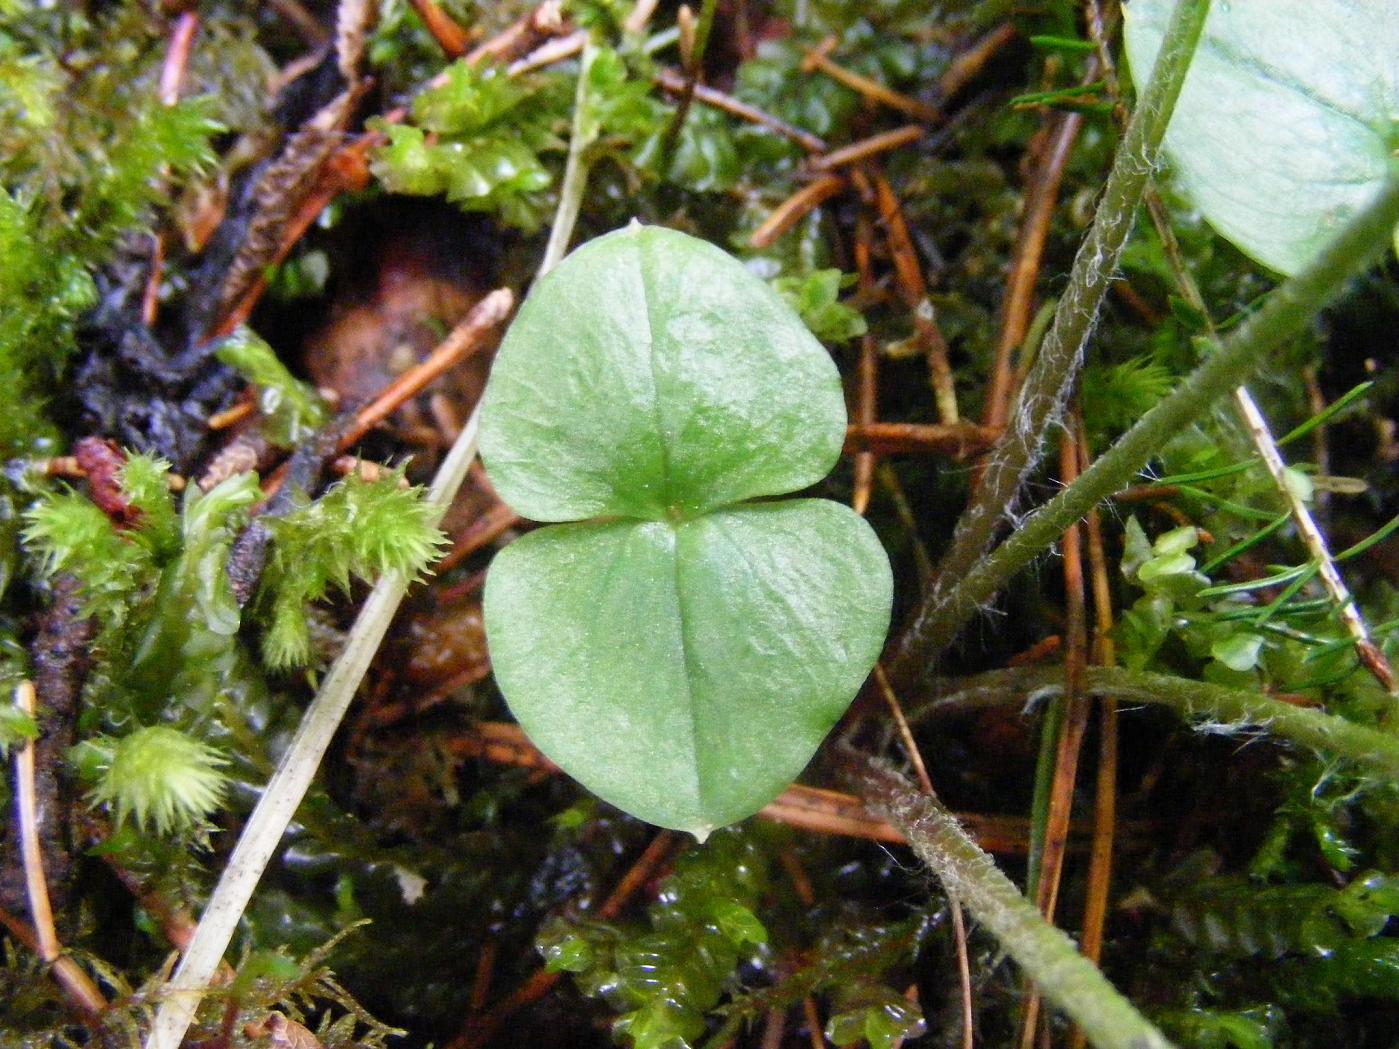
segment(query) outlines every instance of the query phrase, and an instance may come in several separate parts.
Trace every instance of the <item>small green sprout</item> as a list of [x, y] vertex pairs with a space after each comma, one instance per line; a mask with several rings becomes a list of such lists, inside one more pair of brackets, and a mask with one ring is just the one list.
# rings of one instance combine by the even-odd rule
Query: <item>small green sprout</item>
[[195, 826], [220, 807], [226, 789], [227, 775], [221, 770], [228, 760], [211, 746], [179, 730], [165, 726], [143, 727], [120, 739], [100, 738], [84, 744], [88, 761], [95, 757], [101, 772], [89, 798], [96, 805], [108, 805], [118, 825], [130, 818], [142, 832], [153, 830], [163, 837]]

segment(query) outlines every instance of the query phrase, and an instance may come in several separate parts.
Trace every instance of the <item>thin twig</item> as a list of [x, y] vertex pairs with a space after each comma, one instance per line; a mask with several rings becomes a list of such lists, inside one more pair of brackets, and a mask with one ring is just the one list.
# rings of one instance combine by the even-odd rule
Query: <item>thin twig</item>
[[439, 47], [448, 58], [454, 60], [465, 54], [472, 40], [472, 36], [459, 25], [433, 0], [409, 0], [412, 7]]
[[[762, 127], [792, 142], [810, 154], [823, 154], [829, 149], [825, 141], [812, 133], [796, 127], [767, 112], [740, 100], [729, 94], [702, 83], [694, 83], [693, 99], [737, 118]], [[683, 93], [688, 78], [673, 69], [663, 69], [656, 73], [656, 82], [667, 94], [678, 95]]]
[[872, 176], [880, 218], [894, 263], [898, 286], [905, 305], [911, 310], [915, 333], [927, 359], [939, 419], [945, 426], [960, 422], [953, 371], [950, 363], [948, 345], [936, 321], [921, 263], [899, 201], [891, 185], [881, 172], [873, 171]]
[[567, 24], [562, 11], [562, 0], [545, 0], [495, 36], [475, 48], [464, 59], [470, 65], [479, 65], [489, 61], [505, 62], [524, 54], [536, 47], [542, 40], [565, 33]]
[[1011, 262], [991, 382], [982, 419], [987, 426], [1003, 428], [1009, 416], [1014, 372], [1013, 354], [1024, 342], [1030, 327], [1036, 284], [1062, 177], [1074, 144], [1083, 125], [1082, 114], [1056, 115], [1044, 162], [1037, 171], [1026, 194], [1024, 213]]
[[953, 60], [939, 79], [939, 95], [944, 103], [962, 91], [969, 82], [975, 78], [992, 58], [1012, 42], [1019, 35], [1014, 23], [1005, 22], [991, 30]]
[[507, 69], [507, 74], [513, 78], [551, 66], [580, 54], [584, 50], [588, 37], [587, 31], [579, 30], [564, 36], [548, 40], [522, 58], [511, 64]]
[[935, 792], [923, 759], [897, 697], [893, 691], [882, 666], [876, 662], [873, 672], [873, 676], [894, 720], [904, 749], [921, 789], [930, 794]]
[[775, 208], [750, 236], [749, 242], [752, 247], [760, 250], [768, 248], [781, 236], [792, 228], [810, 212], [842, 191], [847, 185], [846, 178], [837, 174], [826, 174], [800, 188]]
[[[508, 316], [513, 307], [514, 295], [503, 287], [484, 296], [423, 361], [397, 376], [360, 410], [337, 437], [332, 452], [338, 455], [349, 451], [368, 433], [451, 368], [488, 345], [496, 329]], [[286, 479], [288, 464], [284, 463], [268, 477], [263, 486], [264, 495], [269, 497], [278, 492]]]
[[894, 90], [876, 81], [838, 65], [829, 56], [829, 52], [837, 41], [833, 36], [820, 47], [808, 50], [802, 64], [803, 72], [819, 71], [865, 97], [868, 101], [894, 109], [914, 119], [924, 123], [935, 124], [941, 122], [943, 116], [940, 110]]
[[[868, 331], [862, 336], [857, 372], [855, 424], [866, 427], [878, 420], [878, 347], [875, 335]], [[854, 253], [861, 297], [867, 297], [874, 292], [873, 262], [873, 234], [872, 223], [865, 209], [861, 209], [857, 219]], [[872, 496], [877, 454], [867, 448], [854, 454], [851, 507], [859, 514], [865, 515]]]
[[871, 158], [916, 142], [928, 133], [922, 125], [908, 125], [871, 136], [817, 157], [810, 162], [814, 170], [826, 171], [863, 162]]
[[[846, 793], [794, 784], [757, 814], [763, 818], [820, 834], [846, 836], [891, 843], [901, 843], [905, 840], [896, 828], [870, 814], [858, 797]], [[561, 771], [532, 744], [516, 724], [494, 722], [480, 722], [442, 742], [447, 754], [477, 758], [491, 762], [557, 774]], [[955, 814], [983, 849], [999, 854], [1022, 855], [1026, 853], [1028, 823], [1023, 817], [961, 812]], [[1089, 827], [1077, 821], [1071, 824], [1075, 851], [1081, 848]]]
[[847, 455], [869, 450], [882, 455], [905, 454], [928, 455], [945, 455], [959, 461], [975, 457], [988, 449], [997, 438], [999, 431], [976, 423], [931, 424], [876, 422], [868, 423], [857, 422], [848, 426], [844, 449]]
[[[717, 0], [701, 0], [701, 11], [691, 36], [684, 33], [685, 24], [682, 20], [682, 55], [684, 81], [677, 97], [676, 109], [662, 137], [659, 169], [663, 174], [669, 171], [684, 126], [694, 99], [695, 90], [703, 71], [703, 63], [717, 8]], [[690, 9], [683, 5], [679, 10], [682, 17], [688, 15]], [[687, 38], [690, 42], [688, 49], [683, 44]]]
[[808, 1030], [808, 1038], [811, 1049], [828, 1049], [828, 1043], [825, 1038], [823, 1028], [815, 999], [811, 994], [804, 995], [802, 1003], [803, 1014]]
[[[1081, 532], [1076, 523], [1065, 531], [1061, 544], [1065, 596], [1066, 648], [1064, 697], [1055, 701], [1063, 715], [1045, 719], [1046, 732], [1052, 727], [1058, 732], [1052, 748], [1044, 751], [1053, 761], [1038, 850], [1032, 851], [1029, 884], [1036, 903], [1047, 921], [1054, 922], [1067, 845], [1068, 831], [1080, 754], [1091, 708], [1081, 689], [1087, 654]], [[1063, 484], [1070, 485], [1079, 473], [1079, 452], [1075, 430], [1065, 431], [1060, 442], [1060, 473]], [[1038, 1024], [1040, 998], [1038, 990], [1033, 990], [1023, 1005], [1020, 1049], [1030, 1049], [1034, 1042]]]
[[[1099, 749], [1096, 775], [1093, 826], [1080, 946], [1085, 956], [1096, 963], [1101, 960], [1110, 896], [1117, 807], [1118, 709], [1116, 699], [1103, 696], [1099, 702]], [[1111, 586], [1099, 512], [1095, 510], [1085, 518], [1094, 613], [1094, 638], [1091, 658], [1096, 665], [1110, 666], [1115, 664], [1114, 643], [1112, 639], [1113, 613]], [[1084, 1049], [1087, 1037], [1076, 1027], [1070, 1035], [1071, 1049]], [[1081, 468], [1087, 467], [1088, 455], [1079, 418]]]
[[[40, 842], [35, 782], [35, 749], [32, 741], [26, 741], [15, 755], [17, 820], [27, 896], [34, 928], [34, 947], [70, 1000], [89, 1019], [106, 1009], [106, 1000], [84, 971], [63, 954], [54, 924]], [[32, 719], [37, 713], [36, 695], [32, 681], [20, 681], [15, 693], [15, 704]]]
[[522, 520], [506, 503], [497, 501], [481, 514], [464, 530], [453, 537], [451, 546], [433, 569], [437, 575], [442, 575], [499, 538], [507, 531], [519, 525]]
[[325, 44], [329, 38], [329, 33], [319, 20], [313, 16], [299, 0], [266, 0], [267, 4], [294, 28], [306, 44], [315, 49]]

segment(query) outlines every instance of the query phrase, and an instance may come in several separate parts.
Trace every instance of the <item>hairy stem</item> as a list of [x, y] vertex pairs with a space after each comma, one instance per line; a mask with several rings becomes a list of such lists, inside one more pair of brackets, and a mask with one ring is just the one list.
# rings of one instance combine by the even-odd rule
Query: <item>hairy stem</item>
[[893, 667], [896, 686], [905, 679], [912, 655], [924, 647], [925, 633], [940, 620], [959, 581], [983, 555], [1008, 512], [1012, 509], [1025, 479], [1038, 463], [1046, 431], [1054, 422], [1080, 364], [1084, 347], [1134, 221], [1135, 215], [1158, 158], [1160, 146], [1208, 13], [1209, 0], [1178, 0], [1149, 82], [1125, 132], [1089, 232], [1075, 258], [1069, 284], [1056, 309], [1053, 325], [1043, 341], [1005, 433], [993, 448], [976, 491], [960, 519], [951, 544], [940, 565], [936, 582], [897, 651]]
[[864, 758], [854, 774], [862, 794], [873, 810], [901, 830], [920, 859], [935, 873], [949, 894], [957, 898], [1023, 968], [1045, 997], [1060, 1008], [1080, 1026], [1097, 1049], [1164, 1049], [1172, 1044], [1108, 981], [1094, 964], [1082, 956], [1070, 937], [1048, 922], [934, 797], [919, 791], [907, 779], [878, 762]]
[[926, 607], [897, 656], [894, 670], [903, 681], [918, 677], [977, 611], [1034, 558], [1055, 543], [1064, 530], [1099, 503], [1130, 484], [1138, 472], [1162, 446], [1223, 395], [1230, 392], [1267, 361], [1269, 354], [1301, 331], [1345, 279], [1362, 268], [1389, 239], [1399, 218], [1399, 177], [1395, 179], [1342, 229], [1308, 268], [1280, 285], [1258, 310], [1169, 395], [1151, 410], [1070, 486], [1032, 515], [998, 548], [933, 594], [937, 602]]
[[[1387, 776], [1399, 776], [1399, 737], [1313, 708], [1298, 706], [1254, 692], [1174, 676], [1110, 667], [1087, 668], [1084, 689], [1094, 695], [1171, 707], [1187, 718], [1198, 719], [1212, 730], [1233, 732], [1253, 728], [1264, 729], [1271, 735], [1374, 769]], [[997, 670], [961, 680], [910, 714], [911, 722], [939, 713], [961, 712], [1058, 696], [1064, 690], [1061, 670], [1049, 668]]]

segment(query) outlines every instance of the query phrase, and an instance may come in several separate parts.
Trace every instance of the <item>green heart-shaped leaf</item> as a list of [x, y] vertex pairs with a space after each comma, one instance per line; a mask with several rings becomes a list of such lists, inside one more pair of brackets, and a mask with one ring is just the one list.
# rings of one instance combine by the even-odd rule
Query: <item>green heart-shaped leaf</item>
[[543, 752], [600, 797], [649, 822], [706, 835], [713, 828], [749, 816], [794, 780], [844, 710], [878, 655], [888, 621], [892, 584], [887, 556], [866, 523], [844, 506], [820, 499], [738, 506], [679, 523], [626, 520], [559, 525], [531, 533], [502, 550], [491, 567], [485, 596], [486, 626], [497, 680], [521, 726]]
[[846, 420], [838, 376], [827, 354], [780, 297], [720, 250], [673, 231], [635, 226], [590, 242], [538, 283], [501, 346], [482, 409], [482, 458], [499, 493], [520, 512], [541, 521], [569, 521], [525, 535], [496, 556], [485, 591], [485, 622], [496, 679], [518, 721], [543, 752], [599, 796], [648, 821], [703, 835], [760, 809], [796, 777], [847, 706], [878, 655], [889, 620], [893, 585], [888, 560], [868, 524], [844, 506], [814, 499], [752, 504], [740, 500], [792, 491], [820, 479], [838, 456]]
[[720, 249], [670, 229], [635, 225], [589, 242], [537, 284], [509, 330], [493, 368], [481, 422], [481, 454], [496, 490], [519, 514], [540, 521], [564, 521], [611, 515], [656, 519], [691, 515], [752, 497], [796, 491], [821, 479], [837, 460], [844, 438], [845, 412], [838, 374], [829, 356], [778, 294]]
[[[1399, 19], [1393, 0], [1232, 0], [1213, 4], [1164, 142], [1181, 187], [1217, 231], [1249, 255], [1285, 275], [1298, 272], [1349, 218], [1376, 195], [1388, 175], [1399, 137]], [[1126, 49], [1139, 86], [1149, 76], [1174, 0], [1131, 0], [1124, 12]]]

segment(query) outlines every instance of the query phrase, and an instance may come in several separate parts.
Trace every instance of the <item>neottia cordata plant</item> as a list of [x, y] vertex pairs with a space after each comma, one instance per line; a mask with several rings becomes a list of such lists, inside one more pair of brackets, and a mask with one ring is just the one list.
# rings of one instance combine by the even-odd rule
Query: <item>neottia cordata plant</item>
[[893, 581], [887, 557], [870, 527], [847, 507], [820, 499], [753, 501], [800, 490], [822, 479], [840, 454], [846, 417], [838, 373], [829, 356], [779, 295], [719, 249], [678, 232], [635, 224], [589, 243], [539, 282], [520, 312], [495, 362], [482, 413], [481, 455], [502, 498], [524, 516], [554, 524], [515, 541], [496, 558], [487, 582], [485, 618], [496, 678], [519, 723], [547, 755], [599, 796], [639, 817], [699, 836], [752, 814], [794, 780], [868, 674], [885, 639]]

